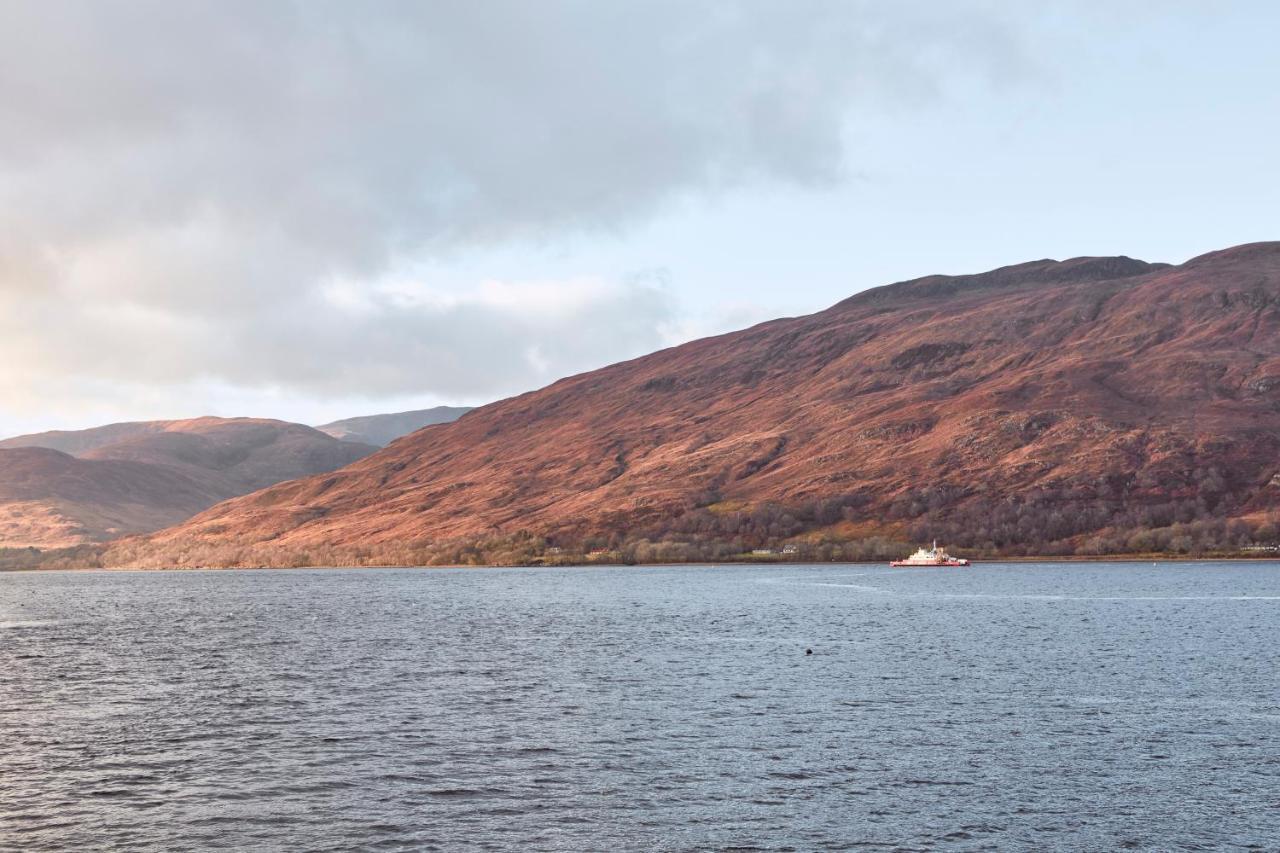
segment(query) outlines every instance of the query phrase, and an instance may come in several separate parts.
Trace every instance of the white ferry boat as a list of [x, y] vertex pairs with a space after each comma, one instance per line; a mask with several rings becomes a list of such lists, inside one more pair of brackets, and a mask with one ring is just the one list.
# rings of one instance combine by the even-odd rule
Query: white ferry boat
[[890, 566], [895, 567], [928, 566], [950, 566], [957, 567], [970, 565], [970, 560], [963, 558], [953, 557], [946, 553], [944, 549], [939, 548], [935, 539], [932, 549], [920, 548], [912, 555], [902, 560], [891, 561]]

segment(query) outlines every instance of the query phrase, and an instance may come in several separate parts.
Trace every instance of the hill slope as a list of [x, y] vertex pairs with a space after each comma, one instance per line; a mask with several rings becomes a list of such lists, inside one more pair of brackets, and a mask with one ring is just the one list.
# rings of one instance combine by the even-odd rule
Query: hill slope
[[1177, 548], [1216, 536], [1246, 540], [1256, 525], [1280, 502], [1280, 242], [1215, 252], [1172, 268], [1118, 257], [1039, 261], [972, 276], [936, 276], [863, 292], [825, 311], [695, 342], [561, 381], [541, 390], [477, 409], [457, 422], [428, 428], [340, 471], [279, 485], [219, 506], [176, 528], [113, 548], [108, 560], [138, 565], [530, 559], [549, 541], [567, 550], [608, 545], [634, 550], [638, 540], [678, 542], [666, 555], [707, 556], [791, 540], [826, 548], [871, 534], [950, 537], [954, 544], [992, 550], [1083, 551], [1145, 545], [1135, 538], [1154, 528]]
[[374, 451], [373, 447], [338, 441], [307, 426], [263, 419], [200, 418], [191, 420], [126, 423], [80, 431], [42, 433], [0, 441], [0, 547], [54, 548], [104, 540], [121, 534], [143, 532], [174, 524], [218, 502], [285, 480], [339, 468]]
[[429, 425], [452, 422], [472, 409], [468, 407], [437, 406], [432, 408], [405, 412], [356, 417], [336, 421], [315, 427], [320, 431], [338, 439], [382, 447], [394, 440]]

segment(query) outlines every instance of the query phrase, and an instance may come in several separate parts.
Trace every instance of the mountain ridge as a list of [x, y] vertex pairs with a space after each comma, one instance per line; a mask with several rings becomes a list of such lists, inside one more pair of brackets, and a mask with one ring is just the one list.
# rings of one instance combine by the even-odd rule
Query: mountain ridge
[[1179, 266], [1149, 264], [1124, 257], [1015, 265], [975, 276], [927, 277], [881, 289], [905, 298], [855, 296], [817, 314], [779, 320], [642, 356], [474, 410], [463, 419], [404, 439], [337, 472], [282, 484], [215, 507], [178, 527], [113, 546], [107, 557], [123, 565], [274, 564], [321, 554], [353, 563], [395, 557], [407, 562], [525, 561], [544, 558], [549, 548], [651, 555], [659, 545], [675, 556], [718, 559], [741, 549], [790, 543], [836, 551], [857, 538], [938, 536], [990, 553], [1090, 553], [1106, 546], [1127, 550], [1153, 529], [1169, 540], [1243, 542], [1271, 523], [1280, 495], [1273, 484], [1280, 446], [1280, 242], [1209, 253]]

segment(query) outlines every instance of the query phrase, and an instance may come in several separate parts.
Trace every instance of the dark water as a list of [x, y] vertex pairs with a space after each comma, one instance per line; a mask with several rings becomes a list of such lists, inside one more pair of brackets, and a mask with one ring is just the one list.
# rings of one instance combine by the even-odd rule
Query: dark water
[[0, 575], [0, 848], [17, 850], [686, 849], [1083, 850], [1280, 849], [1280, 564], [988, 565], [966, 570], [893, 570], [862, 566], [543, 570], [311, 571]]

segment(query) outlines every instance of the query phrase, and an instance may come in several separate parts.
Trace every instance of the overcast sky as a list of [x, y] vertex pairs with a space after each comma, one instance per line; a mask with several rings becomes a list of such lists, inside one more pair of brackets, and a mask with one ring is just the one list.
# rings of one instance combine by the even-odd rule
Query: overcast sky
[[965, 273], [1036, 258], [1115, 253], [1175, 263], [1208, 250], [1280, 236], [1280, 5], [1268, 2], [715, 2], [552, 2], [545, 0], [390, 3], [4, 0], [0, 4], [0, 435], [113, 421], [208, 414], [269, 416], [314, 423], [343, 416], [433, 405], [481, 403], [697, 336], [823, 308], [863, 288], [934, 272]]

